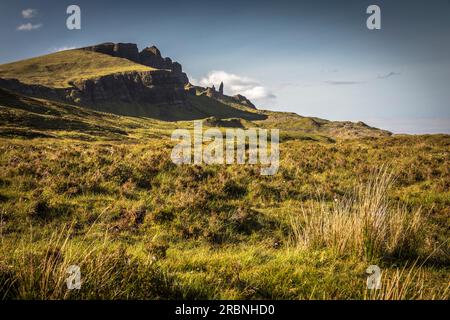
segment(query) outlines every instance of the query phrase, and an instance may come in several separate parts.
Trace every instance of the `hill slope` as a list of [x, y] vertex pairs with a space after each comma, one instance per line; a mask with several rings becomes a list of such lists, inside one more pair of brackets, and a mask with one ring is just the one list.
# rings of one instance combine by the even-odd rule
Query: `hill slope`
[[[94, 110], [124, 116], [144, 117], [166, 121], [180, 121], [210, 118], [235, 120], [222, 122], [214, 120], [210, 121], [211, 125], [224, 126], [276, 128], [281, 129], [286, 138], [293, 139], [306, 135], [320, 135], [336, 138], [348, 138], [370, 136], [387, 136], [389, 132], [370, 127], [362, 123], [335, 122], [314, 118], [302, 117], [295, 114], [257, 110], [249, 100], [240, 95], [229, 97], [210, 88], [196, 87], [186, 83], [187, 77], [180, 64], [162, 56], [156, 47], [149, 47], [139, 52], [136, 45], [106, 43], [95, 46], [60, 52], [21, 61], [0, 65], [0, 87], [9, 90], [0, 92], [0, 104], [6, 107], [11, 107], [10, 103], [30, 106], [26, 111], [34, 113], [32, 106], [42, 104], [53, 108], [50, 114], [40, 115], [48, 126], [62, 127], [65, 122], [52, 117], [55, 106], [62, 107], [67, 112], [73, 108], [73, 117], [81, 110], [73, 107], [84, 107]], [[7, 117], [3, 109], [3, 120], [18, 121], [13, 124], [30, 122], [19, 121], [18, 117], [28, 118], [31, 116], [23, 114], [19, 116], [18, 111], [10, 112]], [[84, 115], [94, 116], [97, 120], [106, 116], [84, 110]]]
[[116, 73], [138, 71], [151, 71], [156, 69], [133, 62], [129, 60], [110, 56], [104, 54], [82, 50], [67, 50], [43, 56], [6, 64], [0, 65], [0, 78], [14, 78], [25, 84], [39, 85], [56, 88], [67, 88], [71, 87], [71, 83], [84, 79], [90, 79]]
[[[101, 112], [69, 104], [43, 99], [28, 97], [0, 88], [0, 136], [33, 138], [37, 137], [70, 138], [85, 140], [127, 140], [157, 135], [169, 136], [175, 128], [192, 128], [192, 121], [168, 122], [145, 117], [132, 117]], [[345, 123], [302, 117], [295, 114], [280, 113], [256, 110], [252, 113], [230, 107], [219, 102], [202, 96], [189, 97], [192, 107], [189, 107], [191, 119], [205, 118], [204, 127], [228, 127], [249, 128], [258, 127], [270, 129], [276, 128], [280, 130], [282, 140], [329, 140], [329, 138], [350, 138], [372, 136], [388, 136], [387, 132], [356, 123]], [[186, 117], [187, 108], [172, 107], [163, 111], [174, 117]], [[267, 120], [258, 120], [260, 116], [266, 116]], [[160, 117], [165, 116], [162, 109], [156, 109], [161, 112]], [[242, 117], [232, 117], [238, 114]], [[254, 120], [244, 120], [250, 117]], [[211, 116], [216, 113], [219, 117]]]
[[[263, 120], [266, 116], [256, 113], [245, 105], [233, 100], [233, 104], [227, 103], [206, 97], [198, 97], [189, 93], [184, 87], [186, 74], [182, 73], [181, 65], [166, 58], [162, 58], [158, 50], [154, 47], [145, 49], [140, 53], [145, 63], [172, 69], [160, 69], [133, 61], [129, 59], [112, 55], [119, 54], [126, 56], [123, 51], [113, 51], [109, 54], [95, 51], [99, 50], [114, 49], [109, 43], [97, 46], [60, 52], [21, 61], [0, 65], [0, 87], [31, 97], [90, 108], [99, 111], [129, 116], [148, 117], [168, 121], [188, 120], [206, 118], [211, 116], [222, 117], [237, 117], [249, 120]], [[130, 44], [123, 44], [126, 48], [130, 49]]]

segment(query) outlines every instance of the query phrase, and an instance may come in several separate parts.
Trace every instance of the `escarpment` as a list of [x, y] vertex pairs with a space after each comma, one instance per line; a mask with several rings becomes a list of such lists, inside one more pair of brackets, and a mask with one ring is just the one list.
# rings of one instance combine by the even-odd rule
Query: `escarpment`
[[[59, 70], [57, 76], [62, 79], [66, 73], [67, 78], [63, 85], [48, 85], [49, 81], [41, 82], [35, 82], [26, 77], [15, 77], [15, 73], [10, 73], [5, 76], [0, 72], [0, 87], [33, 97], [47, 99], [89, 107], [96, 110], [116, 112], [114, 105], [120, 104], [120, 114], [135, 115], [136, 106], [142, 110], [138, 115], [146, 115], [145, 109], [155, 105], [185, 105], [187, 101], [187, 94], [184, 87], [188, 80], [187, 75], [182, 72], [182, 66], [168, 58], [163, 58], [159, 50], [154, 46], [145, 49], [140, 52], [135, 44], [118, 43], [105, 43], [99, 45], [68, 51], [61, 63], [65, 63], [73, 56], [70, 52], [77, 53], [77, 61], [71, 61], [72, 66], [80, 65], [79, 70], [75, 71], [71, 69]], [[112, 56], [112, 71], [104, 74], [95, 71], [95, 69], [87, 76], [83, 66], [90, 65], [102, 65], [98, 57], [105, 55]], [[52, 79], [56, 72], [50, 71], [54, 63], [54, 59], [42, 68], [41, 78]], [[131, 61], [125, 64], [131, 66], [123, 69], [124, 59]], [[122, 68], [115, 70], [115, 65]], [[90, 55], [88, 51], [96, 53]]]
[[75, 82], [70, 90], [66, 90], [66, 98], [80, 104], [93, 106], [114, 101], [129, 103], [171, 104], [183, 104], [186, 98], [184, 88], [178, 77], [165, 70], [154, 70], [156, 71], [130, 72], [108, 75]]
[[181, 63], [173, 62], [169, 57], [163, 58], [160, 51], [156, 46], [147, 47], [140, 52], [136, 44], [128, 43], [104, 43], [97, 45], [81, 48], [84, 50], [96, 52], [105, 54], [116, 57], [124, 58], [143, 65], [158, 69], [170, 70], [176, 78], [177, 76], [184, 86], [190, 82], [186, 74], [182, 70]]
[[159, 49], [153, 45], [139, 51], [136, 44], [126, 43], [104, 43], [79, 49], [68, 50], [6, 64], [0, 65], [0, 87], [29, 97], [55, 101], [121, 115], [147, 117], [170, 121], [200, 119], [212, 116], [222, 118], [265, 119], [263, 114], [251, 110], [254, 106], [244, 97], [232, 97], [224, 94], [224, 85], [219, 86], [219, 90], [194, 86], [189, 81], [180, 64], [167, 57], [163, 57]]
[[54, 88], [41, 85], [25, 84], [16, 79], [4, 79], [0, 78], [0, 86], [13, 91], [33, 97], [49, 99], [86, 106], [96, 109], [97, 107], [101, 108], [103, 104], [126, 103], [169, 104], [183, 104], [186, 100], [186, 96], [183, 84], [178, 77], [165, 70], [155, 70], [138, 72], [134, 71], [113, 74], [70, 82], [70, 86], [66, 88]]

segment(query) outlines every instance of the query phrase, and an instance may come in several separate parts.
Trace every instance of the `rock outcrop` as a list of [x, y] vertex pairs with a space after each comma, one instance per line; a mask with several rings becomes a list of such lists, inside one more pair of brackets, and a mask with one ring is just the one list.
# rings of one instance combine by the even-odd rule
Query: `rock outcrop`
[[125, 59], [158, 69], [140, 72], [134, 71], [115, 73], [95, 78], [81, 79], [70, 82], [70, 88], [55, 88], [23, 83], [15, 79], [0, 79], [0, 86], [19, 93], [33, 97], [47, 99], [90, 107], [101, 111], [105, 110], [105, 106], [120, 103], [128, 103], [144, 105], [185, 104], [187, 95], [184, 86], [189, 81], [180, 64], [168, 58], [163, 58], [159, 50], [154, 46], [139, 52], [137, 45], [129, 43], [105, 43], [83, 48], [82, 49]]
[[[237, 108], [233, 105], [238, 103], [255, 109], [253, 104], [243, 96], [231, 97], [223, 94], [224, 86], [221, 82], [218, 92], [214, 86], [207, 88], [191, 85], [180, 64], [162, 56], [158, 48], [154, 46], [148, 47], [140, 52], [135, 44], [127, 43], [104, 43], [77, 50], [86, 50], [129, 60], [153, 68], [145, 71], [138, 71], [132, 68], [119, 72], [113, 72], [101, 76], [94, 72], [86, 77], [68, 77], [63, 87], [57, 86], [53, 87], [46, 84], [29, 82], [27, 78], [13, 79], [13, 76], [6, 78], [0, 78], [0, 87], [34, 98], [38, 98], [71, 104], [89, 108], [100, 111], [132, 116], [146, 116], [166, 120], [186, 120], [203, 118], [208, 115], [241, 117], [245, 119], [261, 119], [265, 117], [255, 113]], [[46, 73], [46, 77], [52, 76], [51, 70]], [[92, 56], [92, 63], [95, 63], [95, 55], [85, 55]], [[63, 72], [64, 68], [60, 67], [57, 72]]]
[[256, 106], [248, 99], [244, 96], [239, 94], [231, 97], [239, 103], [247, 106], [251, 108], [256, 109]]
[[221, 127], [240, 128], [244, 128], [244, 126], [241, 119], [238, 118], [220, 119], [216, 117], [209, 117], [203, 121], [203, 124], [210, 127]]
[[176, 76], [165, 70], [158, 70], [149, 72], [130, 72], [118, 74], [112, 74], [100, 77], [77, 82], [73, 83], [74, 87], [70, 92], [69, 97], [81, 105], [99, 105], [114, 101], [129, 103], [138, 103], [143, 104], [147, 103], [156, 104], [180, 104], [184, 103], [186, 97], [183, 85]]
[[183, 104], [186, 99], [186, 94], [183, 86], [178, 77], [174, 76], [172, 72], [165, 70], [153, 70], [155, 71], [135, 72], [137, 71], [114, 74], [72, 82], [71, 87], [65, 88], [52, 88], [39, 85], [34, 85], [24, 84], [15, 79], [4, 79], [0, 78], [0, 87], [8, 89], [29, 96], [76, 104], [93, 108], [99, 110], [105, 110], [104, 106], [120, 103], [159, 104]]
[[237, 103], [253, 109], [257, 109], [255, 105], [246, 97], [240, 94], [233, 96], [229, 96], [224, 94], [224, 85], [222, 81], [219, 87], [219, 91], [217, 91], [214, 85], [211, 87], [207, 87], [195, 86], [190, 83], [184, 87], [187, 93], [193, 95], [206, 96], [213, 99], [224, 102], [233, 103]]
[[105, 54], [116, 57], [124, 58], [130, 60], [134, 62], [140, 63], [140, 60], [138, 48], [136, 44], [128, 43], [105, 43], [101, 44], [88, 47], [82, 48], [84, 50], [96, 52]]
[[217, 93], [214, 86], [211, 88], [207, 88], [205, 93], [207, 97], [214, 98], [217, 96]]
[[0, 78], [0, 87], [28, 96], [32, 97], [41, 98], [58, 101], [64, 100], [65, 94], [63, 90], [61, 89], [52, 88], [40, 85], [30, 84], [25, 84], [16, 79], [8, 79]]
[[137, 63], [145, 65], [153, 68], [169, 70], [173, 72], [174, 76], [179, 78], [183, 85], [189, 84], [189, 80], [186, 74], [182, 70], [182, 66], [177, 62], [173, 62], [170, 58], [166, 57], [167, 58], [162, 57], [160, 50], [155, 46], [148, 47], [139, 52], [137, 45], [129, 43], [105, 43], [97, 45], [83, 48], [81, 49], [96, 52], [127, 59]]

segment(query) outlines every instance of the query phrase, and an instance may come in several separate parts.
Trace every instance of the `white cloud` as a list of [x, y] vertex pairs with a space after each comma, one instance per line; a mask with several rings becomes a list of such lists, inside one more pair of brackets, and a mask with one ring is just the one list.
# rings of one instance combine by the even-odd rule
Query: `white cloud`
[[75, 49], [77, 47], [71, 46], [64, 46], [62, 47], [56, 47], [51, 49], [50, 51], [54, 52], [58, 52], [62, 51], [71, 50]]
[[36, 24], [26, 23], [28, 24], [23, 24], [19, 26], [18, 26], [16, 30], [21, 31], [30, 31], [38, 29], [42, 27], [42, 24]]
[[22, 10], [22, 14], [23, 18], [28, 19], [35, 17], [37, 15], [37, 11], [36, 9], [28, 8], [29, 9]]
[[[248, 77], [238, 75], [225, 72], [226, 71], [211, 71], [207, 76], [201, 79], [197, 84], [201, 86], [210, 87], [214, 85], [217, 89], [221, 82], [225, 83], [224, 84], [224, 90], [226, 94], [231, 95], [241, 94], [252, 100], [271, 99], [275, 98], [275, 95], [257, 81]], [[193, 79], [190, 80], [195, 84], [198, 82]]]

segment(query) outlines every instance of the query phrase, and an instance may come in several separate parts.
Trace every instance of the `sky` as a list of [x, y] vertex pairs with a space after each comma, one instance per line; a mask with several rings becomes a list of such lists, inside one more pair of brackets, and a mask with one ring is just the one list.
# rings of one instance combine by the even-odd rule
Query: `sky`
[[[450, 133], [450, 0], [384, 0], [312, 0], [306, 1], [266, 0], [189, 1], [159, 0], [97, 1], [2, 0], [0, 4], [0, 64], [46, 54], [60, 50], [85, 46], [105, 42], [135, 42], [140, 49], [155, 44], [163, 54], [181, 63], [193, 84], [218, 86], [223, 80], [226, 94], [243, 93], [261, 109], [293, 112], [305, 116], [312, 116], [333, 120], [363, 121], [370, 125], [389, 130], [396, 133]], [[66, 9], [71, 3], [81, 7], [81, 30], [68, 30], [66, 26]], [[366, 21], [370, 15], [366, 13], [368, 5], [378, 5], [381, 10], [381, 30], [368, 30]]]

